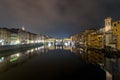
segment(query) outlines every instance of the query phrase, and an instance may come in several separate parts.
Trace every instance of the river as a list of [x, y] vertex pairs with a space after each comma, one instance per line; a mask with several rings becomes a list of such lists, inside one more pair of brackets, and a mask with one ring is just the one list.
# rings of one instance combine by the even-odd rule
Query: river
[[76, 48], [73, 46], [40, 46], [42, 47], [38, 47], [22, 52], [16, 52], [11, 54], [7, 53], [0, 53], [0, 80], [120, 80], [120, 58], [118, 57], [106, 57], [101, 51], [93, 50], [89, 50], [81, 48]]

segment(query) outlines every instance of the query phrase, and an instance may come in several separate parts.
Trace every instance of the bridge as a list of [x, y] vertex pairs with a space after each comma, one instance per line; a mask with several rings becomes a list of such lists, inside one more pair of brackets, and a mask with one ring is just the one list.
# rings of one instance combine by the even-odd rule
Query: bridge
[[72, 40], [69, 38], [60, 39], [52, 38], [48, 38], [50, 39], [45, 39], [44, 42], [46, 44], [49, 46], [54, 45], [58, 46], [59, 45], [63, 45], [68, 46], [72, 44]]

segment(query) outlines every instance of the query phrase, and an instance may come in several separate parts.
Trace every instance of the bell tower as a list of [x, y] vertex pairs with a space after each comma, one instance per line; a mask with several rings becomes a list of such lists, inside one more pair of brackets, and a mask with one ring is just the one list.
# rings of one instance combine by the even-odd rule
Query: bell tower
[[111, 20], [113, 20], [109, 17], [108, 16], [105, 20], [105, 32], [112, 30], [111, 29]]

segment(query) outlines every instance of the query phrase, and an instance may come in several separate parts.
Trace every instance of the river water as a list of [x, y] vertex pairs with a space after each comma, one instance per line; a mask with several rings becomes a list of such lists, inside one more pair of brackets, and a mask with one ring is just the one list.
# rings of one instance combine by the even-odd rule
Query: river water
[[106, 57], [101, 51], [93, 50], [89, 50], [80, 48], [76, 48], [72, 46], [42, 46], [40, 47], [39, 47], [28, 50], [21, 52], [16, 52], [11, 54], [7, 53], [0, 53], [0, 80], [120, 80], [120, 58], [116, 57]]

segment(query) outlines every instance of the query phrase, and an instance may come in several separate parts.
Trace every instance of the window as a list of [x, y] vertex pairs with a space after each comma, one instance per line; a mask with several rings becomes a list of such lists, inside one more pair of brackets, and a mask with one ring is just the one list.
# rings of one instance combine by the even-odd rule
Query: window
[[113, 25], [116, 26], [116, 23]]
[[118, 24], [120, 23], [119, 21]]
[[110, 25], [110, 22], [108, 22], [108, 25]]

